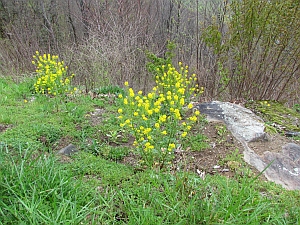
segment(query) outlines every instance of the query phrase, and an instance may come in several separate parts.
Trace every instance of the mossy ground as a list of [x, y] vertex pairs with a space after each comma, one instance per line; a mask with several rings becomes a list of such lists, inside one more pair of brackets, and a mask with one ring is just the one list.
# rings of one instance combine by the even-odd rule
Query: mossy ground
[[270, 131], [282, 133], [289, 131], [293, 131], [298, 132], [300, 131], [300, 113], [295, 110], [296, 109], [286, 107], [283, 103], [272, 101], [262, 100], [264, 101], [250, 101], [246, 103], [246, 107], [252, 110], [264, 120], [268, 128], [271, 129]]

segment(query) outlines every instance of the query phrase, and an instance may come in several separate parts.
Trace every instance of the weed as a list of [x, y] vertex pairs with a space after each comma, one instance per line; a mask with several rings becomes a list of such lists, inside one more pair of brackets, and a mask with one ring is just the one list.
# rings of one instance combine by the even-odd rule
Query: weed
[[184, 109], [188, 110], [194, 108], [190, 102], [192, 97], [196, 96], [197, 86], [195, 83], [197, 79], [195, 74], [188, 76], [188, 66], [183, 66], [181, 62], [179, 63], [180, 69], [179, 73], [171, 64], [161, 66], [156, 68], [157, 73], [161, 75], [156, 75], [156, 86], [147, 94], [143, 95], [142, 91], [135, 93], [133, 89], [128, 87], [128, 82], [125, 82], [127, 96], [119, 95], [119, 100], [120, 107], [118, 110], [120, 122], [120, 126], [131, 130], [132, 134], [135, 138], [134, 144], [137, 148], [145, 163], [150, 167], [157, 166], [162, 169], [167, 161], [168, 162], [173, 158], [174, 150], [180, 145], [180, 139], [186, 137], [188, 133], [199, 117], [200, 112], [196, 110], [193, 114], [184, 121], [183, 118], [186, 112]]
[[191, 134], [182, 139], [182, 145], [183, 149], [188, 149], [188, 148], [194, 151], [200, 151], [209, 147], [209, 144], [206, 142], [207, 138], [202, 134]]
[[65, 94], [74, 94], [72, 93], [78, 89], [76, 88], [71, 88], [70, 84], [71, 80], [75, 75], [67, 76], [67, 71], [68, 67], [64, 65], [64, 61], [58, 61], [58, 56], [54, 55], [52, 56], [49, 54], [44, 54], [42, 57], [37, 50], [35, 55], [33, 55], [34, 61], [31, 62], [36, 66], [36, 72], [38, 75], [36, 82], [34, 86], [36, 93], [52, 95], [53, 96]]
[[219, 144], [225, 141], [226, 139], [226, 135], [228, 131], [227, 130], [226, 126], [224, 125], [216, 125], [215, 127], [217, 134], [220, 138], [219, 141], [218, 139]]
[[117, 96], [119, 95], [117, 94], [123, 94], [124, 96], [125, 92], [122, 88], [118, 86], [110, 85], [111, 86], [107, 86], [101, 87], [97, 89], [96, 89], [92, 91], [98, 94], [113, 94]]

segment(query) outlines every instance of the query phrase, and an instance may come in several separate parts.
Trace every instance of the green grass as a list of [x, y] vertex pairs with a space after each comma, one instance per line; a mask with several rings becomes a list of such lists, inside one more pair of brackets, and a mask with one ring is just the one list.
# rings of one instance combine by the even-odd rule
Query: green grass
[[[8, 129], [0, 133], [0, 224], [191, 224], [300, 224], [300, 191], [288, 191], [270, 182], [264, 182], [251, 176], [240, 176], [238, 168], [235, 180], [218, 175], [213, 176], [207, 175], [204, 180], [194, 173], [151, 170], [124, 165], [119, 162], [134, 149], [127, 144], [130, 137], [126, 132], [120, 129], [114, 114], [116, 108], [111, 99], [92, 99], [83, 95], [72, 98], [60, 99], [34, 95], [31, 91], [32, 80], [27, 80], [19, 84], [0, 78], [0, 125], [10, 125]], [[60, 157], [55, 153], [57, 146], [75, 144], [79, 149], [79, 153], [72, 156], [68, 161], [62, 162]], [[186, 140], [185, 147], [191, 146], [193, 151], [205, 148], [206, 138], [199, 133]], [[89, 114], [99, 107], [103, 109], [100, 123], [92, 124]], [[224, 159], [223, 163], [234, 162], [241, 163], [239, 153], [234, 153]]]

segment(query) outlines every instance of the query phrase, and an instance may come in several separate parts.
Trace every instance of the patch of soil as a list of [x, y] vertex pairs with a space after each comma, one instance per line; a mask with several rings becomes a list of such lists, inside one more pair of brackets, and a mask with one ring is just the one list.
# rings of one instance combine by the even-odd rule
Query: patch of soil
[[0, 124], [0, 132], [3, 132], [7, 130], [7, 129], [12, 127], [12, 125], [10, 124]]
[[[189, 171], [193, 171], [201, 177], [207, 174], [220, 174], [229, 177], [234, 177], [239, 174], [243, 173], [243, 169], [250, 168], [253, 175], [259, 174], [259, 171], [255, 168], [247, 164], [242, 160], [244, 148], [240, 142], [234, 138], [228, 129], [222, 138], [218, 133], [216, 127], [224, 125], [222, 122], [210, 122], [204, 126], [202, 133], [208, 138], [209, 148], [198, 151], [195, 151], [179, 149], [175, 151], [175, 158], [173, 162], [173, 171], [180, 171], [184, 170]], [[257, 154], [262, 155], [264, 151], [281, 152], [283, 145], [293, 142], [297, 144], [299, 141], [277, 134], [275, 135], [268, 135], [268, 140], [248, 143], [249, 147], [254, 150]], [[122, 159], [121, 163], [130, 165], [138, 168], [139, 157], [132, 153], [131, 153]], [[228, 160], [228, 156], [232, 156], [237, 151], [240, 155], [240, 160], [236, 159], [232, 157]], [[264, 176], [260, 176], [260, 179], [267, 181]]]
[[91, 125], [92, 124], [95, 126], [101, 124], [101, 123], [103, 119], [102, 115], [105, 111], [105, 109], [99, 108], [95, 108], [95, 111], [94, 112], [90, 112], [88, 115], [90, 116]]
[[[224, 175], [228, 177], [233, 177], [236, 175], [236, 171], [228, 162], [224, 161], [225, 157], [234, 153], [237, 149], [241, 155], [243, 151], [243, 147], [240, 142], [233, 137], [229, 131], [226, 132], [223, 137], [219, 136], [217, 131], [216, 126], [224, 124], [217, 122], [210, 122], [204, 126], [202, 132], [208, 139], [209, 148], [195, 151], [179, 149], [175, 151], [175, 158], [173, 162], [173, 171], [192, 171], [196, 173], [200, 176], [205, 176], [205, 174], [220, 174]], [[123, 158], [121, 163], [130, 165], [136, 167], [138, 166], [139, 157], [131, 152], [130, 154]], [[224, 163], [220, 163], [223, 159]]]
[[[219, 135], [216, 127], [225, 125], [219, 122], [210, 122], [204, 126], [202, 131], [204, 135], [208, 138], [209, 148], [198, 151], [181, 150], [175, 152], [175, 157], [174, 164], [176, 170], [185, 170], [192, 171], [196, 173], [201, 176], [208, 174], [221, 174], [229, 177], [233, 177], [236, 173], [234, 169], [227, 163], [224, 160], [227, 155], [232, 155], [237, 149], [241, 154], [243, 150], [243, 146], [233, 137], [229, 131], [226, 131], [223, 136]], [[220, 163], [223, 161], [225, 163]]]

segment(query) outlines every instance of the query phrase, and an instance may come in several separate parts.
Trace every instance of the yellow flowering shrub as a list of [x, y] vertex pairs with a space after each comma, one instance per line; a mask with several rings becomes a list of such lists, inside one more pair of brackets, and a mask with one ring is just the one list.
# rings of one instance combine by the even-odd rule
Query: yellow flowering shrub
[[43, 94], [47, 94], [53, 96], [65, 94], [72, 94], [77, 89], [71, 87], [71, 81], [75, 74], [72, 74], [68, 77], [67, 72], [68, 67], [64, 65], [64, 61], [59, 61], [57, 55], [53, 55], [47, 54], [40, 55], [38, 51], [36, 51], [36, 55], [32, 56], [34, 60], [32, 62], [36, 67], [37, 78], [34, 86], [36, 94], [37, 93]]
[[141, 90], [135, 93], [133, 89], [129, 87], [129, 83], [125, 81], [125, 89], [126, 95], [119, 94], [119, 107], [118, 111], [119, 115], [120, 125], [122, 127], [128, 128], [132, 133], [135, 138], [134, 144], [137, 148], [143, 160], [148, 167], [158, 166], [161, 168], [173, 159], [174, 151], [181, 143], [181, 139], [185, 137], [199, 118], [200, 112], [195, 110], [187, 119], [185, 115], [187, 110], [191, 110], [193, 106], [190, 102], [192, 97], [200, 93], [195, 84], [196, 80], [196, 75], [188, 76], [188, 67], [184, 67], [179, 63], [180, 70], [178, 71], [170, 64], [157, 67], [156, 85], [148, 94], [143, 94]]

